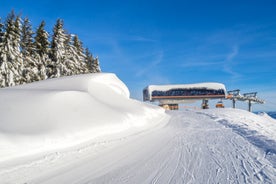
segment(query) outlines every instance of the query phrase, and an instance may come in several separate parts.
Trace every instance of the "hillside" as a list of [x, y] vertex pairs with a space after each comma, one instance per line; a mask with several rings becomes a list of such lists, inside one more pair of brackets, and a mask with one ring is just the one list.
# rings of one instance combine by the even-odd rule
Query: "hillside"
[[1, 89], [0, 94], [1, 108], [0, 113], [0, 183], [73, 183], [77, 184], [90, 183], [231, 183], [276, 183], [276, 120], [265, 114], [258, 115], [241, 110], [229, 109], [187, 110], [166, 112], [161, 108], [130, 99], [127, 87], [113, 74], [90, 74], [53, 79], [16, 87]]

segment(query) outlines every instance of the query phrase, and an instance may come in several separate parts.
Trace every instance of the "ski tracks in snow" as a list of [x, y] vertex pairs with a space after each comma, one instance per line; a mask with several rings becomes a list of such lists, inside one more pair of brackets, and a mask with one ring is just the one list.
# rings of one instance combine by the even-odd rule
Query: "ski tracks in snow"
[[[159, 130], [143, 137], [139, 137], [140, 142], [137, 148], [141, 154], [137, 158], [134, 154], [128, 158], [131, 160], [136, 160], [136, 162], [131, 164], [126, 168], [114, 170], [91, 181], [91, 183], [165, 183], [232, 183], [275, 183], [276, 176], [275, 175], [276, 171], [263, 155], [261, 151], [241, 136], [237, 134], [230, 129], [220, 124], [213, 119], [200, 112], [171, 112], [172, 117], [170, 121], [166, 126]], [[143, 147], [151, 142], [152, 147]]]
[[238, 122], [226, 118], [217, 117], [216, 115], [208, 113], [200, 113], [207, 116], [226, 127], [230, 129], [245, 139], [252, 144], [259, 148], [264, 153], [264, 157], [268, 160], [269, 160], [272, 165], [276, 170], [276, 140], [274, 140], [266, 136], [255, 130], [250, 129], [250, 127], [242, 122], [238, 121]]
[[[207, 115], [201, 111], [182, 111], [178, 112], [169, 112], [171, 118], [168, 123], [162, 125], [143, 132], [139, 134], [95, 145], [87, 145], [77, 151], [61, 152], [57, 155], [51, 155], [43, 161], [35, 163], [35, 166], [30, 165], [22, 169], [18, 168], [20, 174], [26, 175], [26, 177], [21, 180], [19, 175], [9, 171], [9, 176], [13, 176], [18, 177], [18, 183], [39, 183], [43, 184], [61, 183], [84, 184], [103, 183], [110, 184], [118, 183], [122, 184], [126, 183], [133, 184], [150, 183], [154, 184], [197, 183], [255, 183], [276, 183], [276, 170], [261, 150], [245, 138], [228, 127], [222, 124], [212, 117]], [[47, 159], [50, 163], [45, 165]], [[33, 172], [33, 175], [27, 175]]]

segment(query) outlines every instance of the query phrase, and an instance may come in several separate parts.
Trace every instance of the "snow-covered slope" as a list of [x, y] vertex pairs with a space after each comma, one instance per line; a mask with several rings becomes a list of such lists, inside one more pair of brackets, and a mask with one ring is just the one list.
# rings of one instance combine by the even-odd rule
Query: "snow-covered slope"
[[246, 129], [251, 131], [255, 131], [255, 134], [259, 134], [260, 135], [265, 136], [270, 139], [276, 140], [276, 128], [275, 123], [276, 125], [276, 120], [272, 118], [268, 115], [265, 113], [260, 113], [257, 115], [253, 113], [244, 110], [236, 109], [229, 109], [231, 108], [221, 111], [211, 110], [207, 111], [209, 115], [217, 121], [223, 123], [224, 123], [232, 127], [236, 126], [235, 127], [240, 130], [242, 129]]
[[1, 148], [0, 157], [0, 161], [13, 157], [17, 157], [21, 155], [31, 154], [51, 149], [70, 146], [97, 137], [129, 130], [126, 132], [138, 131], [149, 126], [154, 126], [161, 119], [165, 116], [164, 112], [161, 108], [147, 105], [134, 100], [129, 99], [129, 92], [127, 87], [113, 74], [89, 74], [48, 80], [16, 87], [0, 89], [0, 100], [1, 104], [0, 109], [1, 114], [0, 119], [0, 144]]
[[48, 80], [27, 85], [0, 90], [1, 107], [0, 112], [0, 184], [14, 183], [43, 184], [70, 183], [74, 184], [101, 183], [126, 183], [130, 184], [151, 183], [276, 183], [276, 121], [265, 114], [256, 115], [242, 110], [228, 109], [188, 110], [166, 112], [161, 108], [130, 99], [127, 87], [113, 74], [93, 74]]

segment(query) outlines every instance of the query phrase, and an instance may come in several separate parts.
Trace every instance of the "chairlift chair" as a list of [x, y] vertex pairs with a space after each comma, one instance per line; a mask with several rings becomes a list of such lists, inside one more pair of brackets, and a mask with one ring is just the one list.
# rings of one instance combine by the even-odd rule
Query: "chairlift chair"
[[221, 100], [217, 102], [216, 107], [217, 108], [224, 108], [224, 104], [223, 104], [222, 100]]

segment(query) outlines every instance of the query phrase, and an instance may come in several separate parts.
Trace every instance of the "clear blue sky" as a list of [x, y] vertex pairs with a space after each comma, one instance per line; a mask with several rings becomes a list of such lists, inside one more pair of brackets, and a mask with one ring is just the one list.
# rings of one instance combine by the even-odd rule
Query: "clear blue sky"
[[150, 84], [154, 84], [210, 82], [220, 82], [225, 84], [228, 90], [240, 88], [242, 93], [258, 91], [258, 96], [268, 101], [265, 105], [255, 105], [254, 110], [276, 110], [276, 0], [262, 0], [256, 1], [252, 0], [244, 1], [227, 0], [207, 1], [192, 0], [188, 1], [182, 0], [138, 0], [134, 1], [120, 0], [109, 1], [103, 0], [99, 1], [89, 0], [67, 1], [52, 0], [38, 1], [24, 0], [2, 0], [0, 7], [0, 17], [4, 18], [12, 9], [30, 19], [34, 28], [45, 19], [49, 33], [58, 18], [64, 19], [65, 29], [70, 32], [78, 35], [86, 47], [90, 48], [94, 56], [99, 56], [103, 72], [115, 72], [121, 80], [126, 83], [130, 90], [132, 97], [141, 100], [143, 88]]

